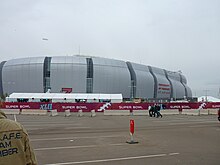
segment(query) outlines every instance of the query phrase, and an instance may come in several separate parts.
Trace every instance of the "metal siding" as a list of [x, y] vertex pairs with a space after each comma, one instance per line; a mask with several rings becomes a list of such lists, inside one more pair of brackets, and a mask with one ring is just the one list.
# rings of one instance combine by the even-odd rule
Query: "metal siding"
[[[158, 99], [163, 98], [170, 98], [171, 86], [167, 78], [166, 77], [164, 72], [163, 69], [158, 68], [154, 67], [152, 67], [152, 71], [155, 75], [157, 79], [157, 97]], [[165, 87], [165, 88], [169, 88], [169, 90], [162, 90], [158, 88], [163, 87], [159, 85], [162, 84], [169, 85], [169, 87]]]
[[82, 57], [72, 56], [65, 56], [67, 57], [60, 56], [62, 57], [58, 56], [56, 57], [52, 57], [51, 62], [51, 76], [50, 74], [51, 82], [51, 91], [54, 92], [60, 92], [62, 88], [72, 88], [73, 91], [71, 92], [76, 93], [86, 93], [86, 79], [87, 67], [86, 58]]
[[102, 58], [92, 58], [93, 60], [94, 71], [93, 88], [93, 92], [96, 93], [111, 93], [109, 94], [118, 93], [122, 93], [123, 97], [125, 98], [129, 98], [130, 96], [129, 88], [130, 84], [130, 74], [126, 64], [124, 61], [115, 60]]
[[188, 87], [186, 77], [184, 75], [180, 74], [181, 79], [180, 77], [182, 83], [185, 88], [185, 90], [187, 97], [192, 97], [192, 92], [190, 88]]
[[6, 62], [3, 68], [3, 88], [5, 92], [9, 94], [15, 92], [43, 92], [43, 63], [44, 57], [36, 57], [34, 58], [28, 58], [16, 59], [10, 60]]
[[185, 94], [185, 90], [183, 86], [180, 82], [176, 81], [177, 80], [170, 79], [171, 83], [172, 81], [173, 87], [173, 98], [184, 98]]
[[185, 84], [187, 84], [187, 81], [185, 76], [181, 74], [182, 78], [182, 82]]
[[0, 95], [2, 95], [6, 92], [3, 91], [3, 85], [2, 72], [3, 67], [6, 62], [7, 61], [2, 61], [0, 64]]
[[190, 88], [185, 84], [185, 85], [187, 92], [187, 97], [192, 97], [192, 92]]
[[[43, 92], [43, 66], [45, 57], [33, 57], [31, 58], [23, 58], [10, 60], [5, 63], [2, 69], [2, 86], [4, 93], [21, 92]], [[94, 70], [93, 81], [93, 93], [121, 93], [125, 99], [130, 97], [131, 76], [125, 61], [92, 57]], [[68, 88], [72, 88], [74, 93], [86, 93], [86, 84], [87, 68], [86, 57], [78, 56], [53, 56], [51, 62], [51, 71], [50, 75], [52, 92], [60, 92], [61, 88], [67, 87]], [[148, 67], [143, 65], [132, 63], [137, 77], [136, 92], [136, 97], [152, 98], [154, 90], [154, 80], [152, 75], [149, 71]], [[186, 84], [187, 82], [185, 76], [180, 77], [176, 76], [180, 73], [169, 72], [168, 77], [172, 83], [174, 88], [174, 93], [177, 93], [176, 97], [183, 97], [183, 95], [185, 88], [188, 94], [187, 98], [192, 96], [191, 89]], [[160, 84], [170, 84], [163, 70], [152, 66], [152, 71], [158, 80], [157, 87], [158, 88]], [[159, 92], [158, 90], [157, 98], [169, 98], [170, 94]]]
[[181, 82], [180, 76], [179, 73], [175, 72], [173, 72], [167, 71], [167, 74], [169, 79], [172, 83], [173, 87], [173, 98], [184, 98], [185, 94], [185, 88]]
[[149, 70], [147, 66], [139, 64], [131, 63], [133, 67], [136, 74], [136, 97], [139, 98], [153, 98], [154, 96], [154, 79]]

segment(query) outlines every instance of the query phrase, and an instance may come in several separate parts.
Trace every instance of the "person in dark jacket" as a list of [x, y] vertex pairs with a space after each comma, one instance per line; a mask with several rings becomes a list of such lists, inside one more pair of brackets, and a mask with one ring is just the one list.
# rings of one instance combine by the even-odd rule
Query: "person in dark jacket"
[[220, 122], [220, 108], [218, 111], [218, 119]]
[[157, 118], [160, 117], [162, 118], [162, 116], [160, 112], [161, 107], [160, 106], [158, 103], [156, 106], [155, 104], [155, 112], [157, 116]]

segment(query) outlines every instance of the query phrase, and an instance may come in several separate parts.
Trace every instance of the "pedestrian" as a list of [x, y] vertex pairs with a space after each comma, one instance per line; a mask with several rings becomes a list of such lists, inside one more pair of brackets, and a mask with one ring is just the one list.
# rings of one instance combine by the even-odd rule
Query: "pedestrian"
[[218, 114], [218, 119], [220, 122], [220, 109], [219, 107]]
[[157, 118], [160, 117], [162, 118], [162, 116], [160, 112], [161, 107], [159, 106], [161, 105], [156, 105], [155, 108], [157, 116]]
[[3, 165], [37, 165], [36, 157], [30, 144], [29, 137], [26, 130], [24, 129], [22, 125], [15, 121], [8, 119], [4, 112], [0, 110], [0, 164]]
[[149, 116], [152, 117], [152, 115], [153, 109], [151, 105], [150, 104], [148, 108]]

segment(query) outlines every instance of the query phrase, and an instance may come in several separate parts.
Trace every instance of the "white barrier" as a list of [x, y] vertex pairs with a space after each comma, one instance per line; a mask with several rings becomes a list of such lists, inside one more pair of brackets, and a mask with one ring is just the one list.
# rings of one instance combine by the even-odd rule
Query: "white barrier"
[[182, 112], [183, 115], [199, 115], [199, 110], [197, 109], [183, 109]]
[[135, 116], [149, 116], [149, 111], [147, 110], [133, 110], [133, 113], [131, 113]]
[[22, 109], [21, 114], [24, 115], [47, 115], [47, 110], [37, 109]]
[[217, 115], [218, 113], [218, 109], [206, 109], [208, 110], [208, 114], [211, 115]]
[[199, 114], [197, 115], [208, 115], [209, 114], [209, 110], [207, 109], [199, 109]]
[[71, 116], [70, 110], [68, 109], [69, 110], [65, 110], [65, 115], [63, 116], [67, 117]]
[[83, 111], [82, 110], [78, 110], [78, 114], [77, 115], [78, 117], [82, 117], [83, 115]]
[[91, 117], [95, 117], [96, 115], [95, 110], [91, 110]]
[[119, 115], [126, 116], [130, 115], [130, 110], [104, 110], [104, 115]]
[[217, 109], [183, 109], [182, 114], [187, 115], [206, 115], [217, 114]]
[[20, 114], [20, 109], [0, 109], [1, 110], [7, 115], [10, 115], [13, 114], [11, 115], [16, 114]]
[[57, 109], [53, 109], [55, 110], [51, 110], [51, 115], [49, 116], [58, 116], [58, 114]]
[[179, 109], [162, 109], [164, 110], [160, 110], [160, 113], [163, 115], [176, 115], [180, 114]]

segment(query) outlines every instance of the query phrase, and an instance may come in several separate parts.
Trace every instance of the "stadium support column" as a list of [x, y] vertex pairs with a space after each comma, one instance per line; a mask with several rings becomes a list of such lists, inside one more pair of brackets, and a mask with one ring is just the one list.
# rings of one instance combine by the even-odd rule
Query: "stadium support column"
[[86, 85], [86, 93], [93, 93], [93, 63], [92, 58], [86, 58], [87, 64], [87, 70]]
[[166, 77], [170, 84], [171, 88], [170, 99], [174, 97], [173, 90], [173, 85], [171, 81], [168, 76], [167, 72], [164, 68], [164, 72]]
[[3, 89], [3, 85], [2, 72], [3, 67], [6, 62], [7, 61], [4, 61], [0, 63], [0, 96], [3, 96], [4, 92]]
[[188, 94], [187, 89], [183, 81], [182, 75], [179, 73], [180, 79], [180, 81], [184, 87], [185, 91], [185, 96], [188, 97]]
[[43, 76], [43, 82], [44, 92], [46, 92], [51, 89], [50, 82], [50, 71], [51, 61], [51, 57], [45, 57], [44, 61]]
[[153, 77], [154, 81], [154, 99], [158, 98], [157, 97], [157, 91], [158, 93], [157, 89], [157, 85], [158, 83], [157, 78], [154, 73], [153, 74], [152, 67], [150, 66], [148, 66], [150, 72]]
[[133, 100], [131, 99], [136, 98], [136, 84], [137, 86], [136, 74], [133, 68], [131, 63], [130, 62], [126, 62], [127, 65], [131, 76], [131, 80], [130, 91], [130, 99]]

